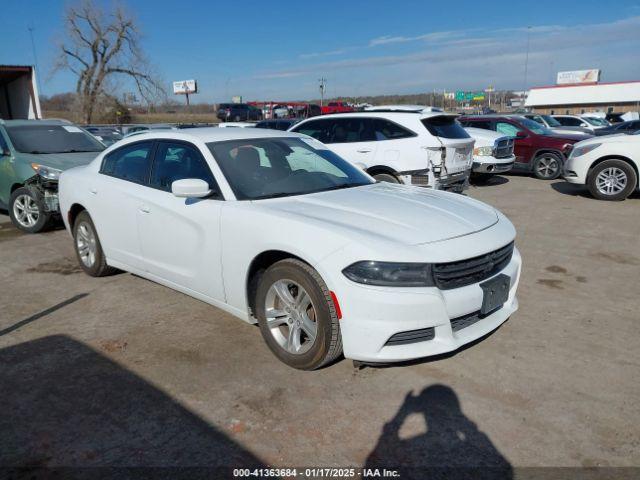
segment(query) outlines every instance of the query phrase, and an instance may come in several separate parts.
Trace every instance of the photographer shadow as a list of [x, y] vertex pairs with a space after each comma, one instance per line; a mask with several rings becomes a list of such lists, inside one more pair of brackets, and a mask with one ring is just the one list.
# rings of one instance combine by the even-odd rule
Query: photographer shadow
[[[508, 479], [513, 478], [513, 471], [510, 463], [497, 449], [486, 434], [477, 428], [476, 424], [466, 417], [460, 408], [458, 397], [450, 387], [438, 384], [427, 387], [418, 396], [409, 391], [403, 404], [393, 418], [384, 425], [382, 433], [375, 448], [368, 456], [365, 468], [395, 468], [402, 472], [402, 478], [478, 478], [493, 478]], [[426, 433], [405, 439], [400, 438], [400, 429], [411, 414], [419, 414], [423, 416], [427, 427]]]

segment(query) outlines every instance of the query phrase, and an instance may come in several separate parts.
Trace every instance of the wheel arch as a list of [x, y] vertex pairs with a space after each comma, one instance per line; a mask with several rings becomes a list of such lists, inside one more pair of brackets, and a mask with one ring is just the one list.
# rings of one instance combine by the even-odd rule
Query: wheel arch
[[255, 296], [257, 289], [258, 283], [262, 274], [272, 265], [284, 259], [291, 258], [299, 260], [311, 266], [311, 263], [297, 255], [287, 251], [274, 249], [264, 251], [254, 257], [249, 266], [245, 281], [245, 289], [246, 303], [249, 308], [248, 315], [252, 317], [255, 311]]
[[82, 211], [86, 211], [87, 209], [82, 205], [78, 203], [73, 203], [75, 204], [72, 204], [67, 213], [67, 218], [69, 225], [69, 227], [72, 232], [73, 226], [77, 217]]
[[392, 168], [388, 166], [384, 165], [377, 165], [367, 168], [366, 173], [367, 173], [372, 176], [376, 175], [377, 174], [387, 174], [392, 175], [397, 178], [398, 178], [398, 172], [396, 171]]
[[640, 171], [638, 165], [631, 159], [623, 155], [610, 154], [599, 158], [592, 163], [589, 169], [587, 176], [587, 182], [589, 181], [593, 171], [597, 165], [605, 161], [610, 160], [619, 160], [624, 162], [630, 165], [634, 170], [636, 174], [636, 188], [640, 183]]
[[10, 190], [10, 194], [12, 193], [19, 188], [23, 187], [25, 185], [22, 183], [15, 183], [11, 186]]
[[561, 158], [563, 160], [567, 158], [565, 154], [561, 151], [557, 149], [551, 148], [542, 148], [536, 151], [535, 151], [532, 157], [532, 161], [542, 154], [547, 153], [551, 153], [559, 155]]

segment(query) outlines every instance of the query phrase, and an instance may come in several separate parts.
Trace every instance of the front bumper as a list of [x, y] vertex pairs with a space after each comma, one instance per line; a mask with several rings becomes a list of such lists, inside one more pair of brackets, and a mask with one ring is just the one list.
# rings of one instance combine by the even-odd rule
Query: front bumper
[[587, 154], [582, 156], [574, 158], [570, 158], [566, 160], [563, 166], [563, 178], [568, 182], [574, 184], [586, 184], [589, 171], [593, 161], [589, 158], [589, 154]]
[[44, 205], [45, 211], [52, 214], [59, 214], [59, 207], [58, 184], [58, 180], [47, 180], [38, 175], [36, 175], [25, 181], [25, 185], [33, 188], [38, 195], [40, 195]]
[[512, 170], [515, 160], [515, 155], [504, 159], [498, 159], [494, 157], [474, 157], [474, 161], [472, 167], [472, 171], [475, 173], [502, 173]]
[[[342, 318], [341, 329], [345, 357], [355, 360], [370, 362], [393, 362], [409, 360], [451, 352], [491, 332], [507, 320], [518, 308], [516, 293], [521, 271], [521, 256], [515, 248], [511, 261], [500, 273], [508, 275], [511, 279], [508, 299], [500, 309], [483, 318], [474, 318], [473, 314], [481, 309], [483, 294], [481, 287], [476, 284], [450, 290], [440, 290], [436, 288], [398, 289], [358, 285], [345, 279], [345, 289], [349, 294], [341, 299]], [[432, 338], [408, 343], [387, 343], [395, 334], [433, 328]], [[460, 320], [468, 325], [460, 329]]]

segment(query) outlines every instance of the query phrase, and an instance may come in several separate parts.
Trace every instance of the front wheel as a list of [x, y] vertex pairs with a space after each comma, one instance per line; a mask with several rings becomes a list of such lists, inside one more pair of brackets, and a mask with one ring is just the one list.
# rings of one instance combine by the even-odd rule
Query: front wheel
[[554, 180], [560, 176], [562, 169], [562, 157], [555, 153], [547, 152], [549, 153], [542, 153], [535, 158], [533, 164], [533, 173], [536, 178], [544, 180]]
[[307, 264], [297, 259], [286, 259], [276, 263], [266, 270], [260, 279], [256, 294], [256, 314], [262, 335], [269, 348], [284, 363], [294, 368], [305, 370], [317, 369], [331, 362], [342, 353], [342, 343], [336, 310], [330, 292], [319, 274]]
[[20, 187], [11, 194], [9, 205], [9, 214], [13, 224], [19, 229], [28, 233], [38, 233], [47, 229], [51, 225], [52, 215], [48, 212], [46, 212], [44, 202], [41, 195], [35, 189], [27, 187]]
[[611, 159], [600, 163], [590, 172], [587, 183], [590, 193], [596, 198], [601, 200], [618, 201], [626, 199], [633, 191], [637, 184], [637, 176], [635, 170], [628, 164], [621, 160]]

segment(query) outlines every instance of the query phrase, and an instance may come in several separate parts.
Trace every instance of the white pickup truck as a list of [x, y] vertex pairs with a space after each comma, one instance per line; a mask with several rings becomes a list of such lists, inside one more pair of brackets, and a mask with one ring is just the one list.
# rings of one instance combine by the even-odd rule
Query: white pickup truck
[[514, 149], [515, 139], [493, 131], [478, 128], [468, 127], [464, 129], [475, 141], [475, 145], [473, 151], [473, 157], [472, 172], [478, 174], [488, 174], [503, 173], [512, 169], [515, 160]]

